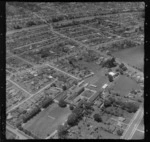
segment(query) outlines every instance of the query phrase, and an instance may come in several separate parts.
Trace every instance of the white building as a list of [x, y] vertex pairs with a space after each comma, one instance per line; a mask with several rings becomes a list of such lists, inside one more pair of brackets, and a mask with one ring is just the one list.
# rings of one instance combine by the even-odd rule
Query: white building
[[104, 84], [102, 87], [102, 89], [105, 89], [108, 85], [109, 84]]
[[112, 76], [115, 76], [117, 74], [113, 72], [109, 72], [108, 74]]

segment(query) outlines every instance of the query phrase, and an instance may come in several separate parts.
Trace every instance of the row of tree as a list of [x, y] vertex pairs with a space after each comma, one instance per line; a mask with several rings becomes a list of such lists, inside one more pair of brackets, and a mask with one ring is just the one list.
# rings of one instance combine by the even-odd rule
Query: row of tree
[[[28, 113], [26, 110], [23, 112], [24, 116], [23, 114], [22, 122], [25, 123], [38, 114], [41, 110], [39, 106], [36, 106], [32, 111]], [[46, 97], [42, 102], [41, 106], [42, 108], [46, 108], [51, 104], [53, 103], [53, 99], [52, 98], [48, 98]]]
[[70, 105], [70, 110], [71, 108], [72, 112], [68, 117], [67, 122], [63, 125], [65, 126], [61, 125], [59, 126], [58, 129], [58, 137], [62, 139], [66, 138], [68, 132], [68, 128], [69, 128], [76, 125], [82, 118], [84, 115], [88, 115], [93, 109], [92, 107], [93, 103], [85, 101], [86, 100], [81, 100], [76, 107], [72, 105]]
[[104, 107], [106, 107], [106, 108], [111, 106], [114, 105], [120, 106], [122, 109], [126, 110], [130, 113], [134, 113], [138, 110], [139, 106], [137, 103], [128, 102], [124, 102], [120, 100], [116, 100], [115, 98], [110, 97], [110, 98], [104, 101]]

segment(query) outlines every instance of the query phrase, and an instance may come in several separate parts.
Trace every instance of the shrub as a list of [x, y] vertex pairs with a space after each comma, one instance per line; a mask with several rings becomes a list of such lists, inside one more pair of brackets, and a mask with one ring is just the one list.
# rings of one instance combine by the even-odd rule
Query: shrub
[[111, 106], [111, 101], [109, 100], [105, 100], [104, 102], [104, 106], [107, 107]]
[[111, 83], [113, 81], [113, 77], [110, 75], [108, 75], [108, 78]]
[[67, 105], [67, 104], [62, 98], [59, 102], [59, 106], [62, 107], [66, 107]]
[[16, 25], [15, 24], [14, 29], [21, 29], [23, 28], [18, 25]]
[[100, 115], [98, 114], [94, 114], [94, 116], [93, 116], [95, 121], [100, 122], [102, 122], [102, 119]]
[[120, 130], [117, 130], [117, 133], [120, 137], [123, 133], [123, 130], [122, 129], [118, 129]]
[[33, 21], [30, 21], [26, 23], [27, 27], [30, 27], [37, 24]]
[[63, 85], [62, 88], [64, 91], [68, 89], [67, 88], [66, 85]]
[[46, 100], [42, 102], [42, 106], [43, 108], [47, 108], [52, 102], [53, 104], [53, 99], [51, 98], [47, 98], [49, 99], [44, 99]]
[[58, 138], [62, 139], [66, 138], [66, 136], [68, 132], [67, 127], [63, 126], [64, 125], [59, 125], [58, 128]]
[[128, 112], [133, 113], [131, 112], [135, 113], [138, 109], [139, 108], [138, 104], [135, 104], [131, 102], [128, 102], [126, 106], [126, 107], [128, 110]]
[[71, 103], [69, 107], [71, 109], [69, 110], [74, 110], [74, 107]]
[[77, 115], [74, 113], [70, 114], [68, 117], [67, 124], [71, 126], [77, 125], [76, 124], [76, 123], [78, 119]]
[[84, 109], [79, 107], [77, 107], [73, 110], [73, 113], [75, 113], [79, 120], [83, 115], [83, 113]]

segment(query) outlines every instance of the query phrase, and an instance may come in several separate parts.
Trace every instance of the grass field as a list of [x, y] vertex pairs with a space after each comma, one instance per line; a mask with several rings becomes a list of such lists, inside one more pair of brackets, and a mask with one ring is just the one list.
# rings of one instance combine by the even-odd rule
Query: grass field
[[138, 127], [139, 130], [144, 131], [144, 120], [143, 118]]
[[134, 66], [143, 70], [144, 64], [144, 48], [143, 46], [139, 46], [137, 47], [131, 48], [122, 50], [118, 52], [114, 52], [113, 55], [118, 58], [132, 66]]
[[120, 93], [120, 95], [124, 96], [128, 94], [132, 89], [133, 88], [134, 89], [138, 89], [136, 90], [140, 89], [140, 86], [133, 80], [125, 76], [120, 76], [118, 80], [117, 80], [115, 85], [113, 87], [114, 90]]
[[[93, 89], [97, 91], [100, 89], [101, 89], [101, 88], [108, 80], [108, 79], [105, 75], [105, 70], [104, 69], [100, 69], [99, 71], [94, 74], [95, 75], [86, 79], [85, 78], [85, 82], [89, 83], [90, 84], [96, 85], [97, 87]], [[91, 89], [94, 87], [89, 87]]]
[[94, 92], [89, 90], [85, 90], [82, 94], [82, 96], [84, 96], [88, 98], [90, 98], [94, 93]]
[[45, 138], [57, 129], [58, 125], [63, 123], [67, 118], [70, 113], [71, 113], [69, 109], [69, 108], [65, 107], [67, 108], [61, 108], [57, 105], [59, 104], [52, 104], [52, 105], [48, 107], [48, 108], [41, 112], [31, 120], [25, 124], [24, 128], [30, 131], [39, 137], [44, 138]]
[[144, 139], [144, 133], [137, 131], [136, 131], [133, 136], [132, 139], [136, 140], [143, 139]]
[[16, 137], [16, 135], [7, 129], [6, 130], [6, 139], [15, 139]]

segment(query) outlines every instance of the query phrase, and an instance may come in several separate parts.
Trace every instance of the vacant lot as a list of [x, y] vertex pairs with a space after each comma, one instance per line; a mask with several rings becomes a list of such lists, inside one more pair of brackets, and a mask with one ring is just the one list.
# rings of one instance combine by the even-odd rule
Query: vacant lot
[[140, 89], [140, 86], [133, 80], [125, 76], [120, 76], [118, 80], [117, 79], [115, 86], [114, 84], [113, 89], [119, 93], [120, 93], [121, 96], [125, 96], [126, 95], [133, 89], [138, 89], [136, 90]]
[[132, 48], [122, 50], [118, 52], [114, 52], [113, 55], [118, 58], [127, 63], [130, 65], [134, 66], [143, 70], [144, 64], [144, 48], [143, 46], [140, 46]]
[[54, 131], [57, 129], [58, 125], [63, 123], [67, 118], [70, 113], [70, 112], [69, 108], [60, 108], [57, 104], [53, 104], [46, 109], [36, 116], [25, 125], [24, 128], [27, 129], [36, 135], [41, 138], [45, 138], [49, 135]]
[[144, 139], [144, 133], [140, 132], [141, 131], [136, 131], [133, 136], [132, 139], [137, 139], [135, 140]]

